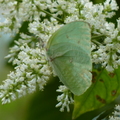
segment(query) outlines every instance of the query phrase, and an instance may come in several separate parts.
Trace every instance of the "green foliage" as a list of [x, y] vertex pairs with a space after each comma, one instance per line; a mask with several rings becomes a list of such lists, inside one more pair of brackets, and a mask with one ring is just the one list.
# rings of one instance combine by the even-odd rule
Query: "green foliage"
[[77, 22], [72, 22], [62, 27], [52, 35], [52, 36], [48, 42], [47, 47], [47, 54], [49, 58], [51, 64], [55, 72], [63, 83], [76, 95], [80, 95], [84, 93], [86, 90], [91, 84], [91, 82], [92, 76], [90, 72], [92, 68], [91, 53], [91, 46], [90, 41], [91, 37], [90, 33], [90, 29], [87, 23], [80, 21], [75, 21]]
[[97, 4], [98, 3], [102, 3], [106, 0], [92, 0], [93, 2]]
[[73, 118], [75, 118], [86, 112], [94, 110], [99, 108], [107, 104], [108, 104], [114, 100], [115, 100], [115, 99], [120, 93], [120, 79], [119, 75], [120, 71], [120, 68], [117, 69], [113, 72], [115, 73], [109, 73], [105, 70], [97, 71], [98, 70], [93, 70], [93, 74], [92, 85], [83, 95], [79, 96], [75, 96], [75, 101], [73, 114]]

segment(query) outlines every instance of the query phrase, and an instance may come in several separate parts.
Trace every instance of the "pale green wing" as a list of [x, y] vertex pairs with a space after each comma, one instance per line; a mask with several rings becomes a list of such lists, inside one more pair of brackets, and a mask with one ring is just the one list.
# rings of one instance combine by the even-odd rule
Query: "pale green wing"
[[91, 55], [90, 46], [91, 48], [90, 41], [90, 29], [87, 23], [81, 22], [73, 22], [64, 26], [54, 33], [52, 37], [50, 39], [47, 46], [47, 54], [50, 61], [54, 70], [60, 79], [74, 94], [79, 95], [85, 92], [87, 88], [91, 85], [91, 82], [92, 76], [90, 72], [92, 68]]
[[84, 22], [80, 21], [75, 21], [77, 22], [72, 22], [68, 24], [67, 24], [59, 29], [52, 35], [47, 44], [47, 49], [51, 49], [52, 46], [59, 43], [70, 42], [77, 45], [78, 46], [83, 47], [83, 50], [86, 46], [86, 49], [85, 49], [88, 54], [92, 53], [91, 52], [90, 50], [91, 46], [90, 42], [91, 36], [91, 31], [88, 24]]
[[85, 92], [87, 88], [91, 85], [91, 78], [92, 76], [89, 70], [90, 70], [90, 65], [89, 67], [90, 61], [90, 57], [81, 50], [79, 50], [81, 49], [74, 46], [74, 48], [73, 49], [73, 44], [68, 44], [69, 46], [69, 50], [70, 51], [66, 50], [63, 55], [57, 57], [51, 61], [52, 65], [53, 68], [60, 79], [71, 91], [72, 92], [76, 95], [79, 95]]

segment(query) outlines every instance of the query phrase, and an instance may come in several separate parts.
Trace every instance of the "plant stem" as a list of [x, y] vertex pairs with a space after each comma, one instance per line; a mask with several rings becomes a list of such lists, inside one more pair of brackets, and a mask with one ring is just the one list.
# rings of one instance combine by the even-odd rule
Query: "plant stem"
[[43, 12], [51, 16], [59, 21], [64, 22], [63, 20], [59, 18], [52, 15], [51, 13], [41, 9], [37, 6], [38, 10]]
[[101, 37], [104, 37], [104, 35], [99, 35], [97, 36], [93, 36], [91, 37], [91, 41], [98, 45], [103, 45], [101, 43], [94, 39], [97, 39]]
[[104, 35], [95, 35], [97, 36], [92, 36], [91, 39], [96, 39], [97, 38], [104, 37]]
[[99, 45], [103, 45], [101, 43], [97, 41], [92, 39], [91, 41], [96, 44]]

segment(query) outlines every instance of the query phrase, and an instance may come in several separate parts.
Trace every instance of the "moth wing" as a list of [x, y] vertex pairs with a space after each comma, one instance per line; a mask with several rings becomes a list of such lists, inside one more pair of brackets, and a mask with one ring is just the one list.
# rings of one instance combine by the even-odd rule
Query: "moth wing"
[[[56, 73], [63, 84], [65, 84], [71, 91], [72, 92], [76, 95], [80, 95], [85, 92], [90, 85], [91, 85], [91, 81], [92, 77], [90, 70], [91, 69], [90, 64], [91, 64], [90, 57], [81, 50], [82, 51], [79, 51], [80, 49], [81, 48], [73, 47], [75, 45], [69, 45], [69, 48], [66, 48], [66, 52], [60, 52], [63, 53], [59, 56], [57, 56], [57, 54], [60, 54], [57, 50], [60, 51], [59, 49], [61, 48], [56, 49], [56, 55], [56, 56], [51, 62], [53, 68], [56, 72]], [[71, 46], [72, 46], [72, 48], [70, 47]], [[82, 57], [80, 56], [83, 55]]]

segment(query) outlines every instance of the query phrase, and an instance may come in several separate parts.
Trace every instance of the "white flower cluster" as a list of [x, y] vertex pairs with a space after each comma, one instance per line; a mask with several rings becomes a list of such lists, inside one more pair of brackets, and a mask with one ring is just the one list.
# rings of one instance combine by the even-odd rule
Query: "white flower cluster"
[[[120, 39], [119, 41], [120, 33], [120, 22], [119, 18], [117, 21], [117, 25], [116, 29], [115, 26], [113, 23], [109, 22], [107, 22], [106, 18], [110, 18], [116, 13], [113, 11], [118, 10], [118, 8], [117, 4], [115, 0], [107, 0], [102, 4], [104, 5], [100, 4], [93, 5], [93, 3], [91, 2], [86, 2], [85, 4], [85, 1], [81, 3], [84, 5], [84, 6], [80, 13], [81, 13], [81, 16], [83, 16], [85, 20], [85, 21], [89, 23], [92, 29], [92, 57], [93, 63], [100, 64], [108, 70], [106, 71], [113, 72], [120, 64], [120, 55], [119, 57], [120, 49], [119, 51], [120, 45]], [[87, 1], [89, 0], [85, 0]]]
[[70, 110], [69, 105], [74, 103], [74, 101], [72, 97], [72, 95], [68, 88], [66, 86], [62, 85], [58, 87], [60, 88], [56, 90], [58, 91], [56, 92], [60, 92], [63, 94], [59, 95], [58, 95], [57, 99], [59, 103], [55, 106], [57, 107], [61, 107], [60, 110], [62, 113], [66, 107], [67, 108], [67, 112], [71, 111]]
[[115, 111], [113, 112], [113, 116], [110, 116], [109, 120], [120, 120], [120, 105], [116, 105], [115, 107]]
[[[0, 7], [4, 10], [7, 8], [8, 11], [3, 15], [7, 18], [6, 19], [4, 23], [0, 23], [0, 29], [1, 31], [10, 32], [19, 32], [19, 29], [24, 21], [29, 21], [29, 26], [28, 30], [36, 36], [40, 37], [44, 42], [45, 45], [47, 41], [52, 34], [53, 33], [61, 26], [65, 23], [70, 23], [68, 22], [79, 20], [83, 20], [89, 23], [91, 27], [93, 39], [92, 40], [92, 48], [94, 48], [92, 54], [93, 63], [99, 64], [99, 63], [109, 71], [111, 72], [115, 69], [120, 65], [120, 59], [119, 55], [120, 51], [119, 49], [120, 45], [119, 40], [120, 42], [120, 19], [117, 20], [118, 25], [115, 29], [115, 25], [106, 21], [106, 18], [111, 18], [114, 14], [115, 16], [115, 11], [119, 9], [115, 0], [107, 0], [102, 4], [94, 4], [88, 0], [54, 0], [56, 1], [50, 0], [33, 0], [35, 1], [27, 0], [20, 1], [8, 0], [10, 1], [6, 0], [5, 1], [1, 0], [0, 3]], [[102, 42], [99, 42], [99, 40], [102, 40]], [[101, 43], [101, 45], [99, 44], [98, 43]]]
[[[104, 31], [105, 34], [102, 33], [102, 35], [107, 36], [104, 39], [104, 41], [102, 41], [102, 44], [98, 44], [98, 45], [93, 44], [93, 45], [92, 49], [96, 51], [92, 52], [93, 62], [96, 63], [101, 63], [103, 67], [104, 67], [108, 70], [107, 71], [113, 72], [115, 68], [116, 70], [120, 64], [120, 55], [119, 57], [120, 51], [120, 30], [119, 26], [120, 22], [120, 19], [118, 19], [117, 22], [117, 28], [114, 27], [116, 26], [112, 23], [105, 23], [106, 30], [106, 34]], [[105, 29], [104, 30], [105, 32]], [[98, 50], [95, 50], [96, 49]]]
[[[16, 45], [12, 48], [11, 49], [10, 54], [6, 57], [11, 59], [8, 61], [10, 62], [12, 61], [15, 66], [15, 71], [10, 73], [5, 81], [3, 85], [0, 85], [0, 98], [2, 98], [2, 103], [4, 104], [16, 99], [18, 97], [20, 97], [26, 95], [27, 93], [31, 93], [37, 90], [37, 85], [40, 90], [43, 90], [44, 87], [49, 79], [49, 78], [51, 75], [51, 71], [47, 63], [46, 58], [46, 54], [44, 50], [40, 49], [40, 47], [39, 46], [35, 48], [31, 48], [28, 46], [30, 41], [31, 40], [25, 42], [23, 39], [19, 39], [19, 41], [16, 41]], [[26, 39], [28, 38], [27, 36]], [[25, 39], [25, 36], [24, 37]]]
[[[0, 23], [0, 31], [13, 34], [19, 32], [19, 30], [25, 21], [28, 22], [28, 29], [29, 33], [35, 36], [40, 38], [40, 42], [38, 46], [36, 46], [36, 42], [32, 36], [24, 35], [26, 34], [21, 34], [22, 39], [19, 39], [19, 41], [15, 41], [16, 44], [10, 49], [10, 53], [7, 57], [9, 61], [16, 65], [15, 70], [8, 75], [8, 79], [4, 81], [4, 84], [0, 86], [1, 91], [0, 96], [2, 98], [2, 102], [5, 103], [10, 102], [10, 100], [16, 99], [16, 95], [21, 96], [31, 92], [35, 91], [37, 83], [41, 90], [46, 83], [47, 79], [48, 80], [52, 73], [47, 62], [47, 59], [45, 55], [45, 47], [47, 42], [52, 34], [63, 25], [72, 21], [80, 20], [85, 21], [89, 23], [91, 27], [92, 41], [92, 57], [93, 63], [99, 64], [99, 63], [109, 71], [111, 72], [115, 69], [120, 65], [120, 19], [117, 20], [117, 28], [112, 22], [107, 22], [106, 18], [111, 18], [115, 13], [115, 11], [119, 9], [115, 0], [107, 0], [102, 4], [94, 4], [88, 0], [0, 0], [0, 7], [3, 11], [3, 14], [6, 20], [2, 23]], [[64, 111], [64, 107], [67, 107], [67, 111], [70, 111], [68, 105], [73, 101], [69, 99], [67, 94], [61, 86], [60, 88], [63, 93], [61, 97], [58, 97], [59, 104], [56, 106], [62, 106], [60, 111]], [[70, 101], [68, 102], [68, 104], [66, 100]]]

